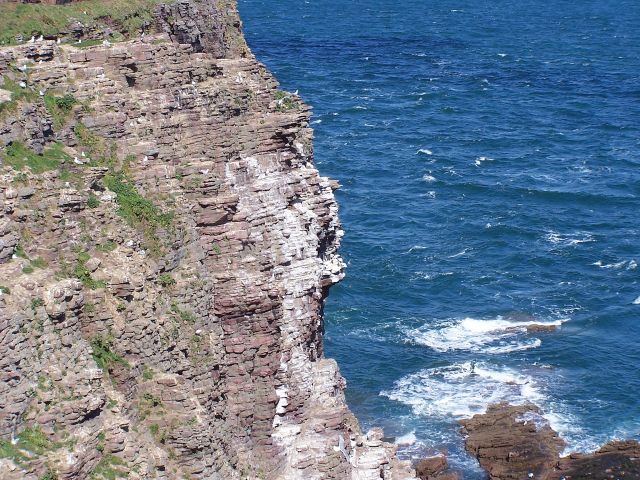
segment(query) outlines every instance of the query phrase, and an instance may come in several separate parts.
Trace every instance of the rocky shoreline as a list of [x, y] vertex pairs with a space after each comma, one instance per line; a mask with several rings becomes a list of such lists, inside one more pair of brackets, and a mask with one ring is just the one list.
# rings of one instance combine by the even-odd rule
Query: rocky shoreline
[[465, 440], [467, 451], [478, 459], [479, 463], [488, 473], [491, 480], [539, 479], [543, 480], [614, 479], [640, 479], [640, 443], [636, 441], [616, 441], [608, 443], [595, 453], [589, 454], [574, 453], [564, 457], [560, 457], [566, 444], [552, 428], [536, 406], [531, 404], [515, 406], [502, 403], [490, 406], [485, 414], [476, 415], [472, 418], [460, 421], [466, 435]]

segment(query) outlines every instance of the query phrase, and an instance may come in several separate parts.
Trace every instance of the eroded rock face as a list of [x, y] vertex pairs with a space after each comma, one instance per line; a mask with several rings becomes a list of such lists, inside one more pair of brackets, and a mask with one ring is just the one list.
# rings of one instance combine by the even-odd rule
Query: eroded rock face
[[[337, 252], [342, 234], [333, 193], [338, 184], [320, 175], [314, 165], [308, 108], [293, 94], [276, 94], [277, 82], [246, 50], [234, 2], [181, 2], [155, 9], [154, 30], [140, 39], [82, 49], [47, 41], [0, 49], [0, 76], [27, 83], [26, 89], [58, 97], [71, 94], [77, 102], [66, 116], [49, 109], [37, 93], [0, 118], [1, 145], [21, 144], [35, 153], [49, 152], [55, 141], [64, 154], [45, 172], [15, 166], [5, 154], [0, 174], [0, 285], [11, 290], [0, 295], [0, 442], [11, 454], [0, 462], [0, 478], [37, 479], [50, 469], [61, 479], [97, 477], [109, 469], [134, 478], [414, 479], [411, 467], [395, 458], [395, 447], [382, 441], [379, 430], [362, 435], [343, 398], [345, 384], [334, 361], [322, 357], [322, 306], [329, 287], [343, 277], [344, 265]], [[41, 443], [37, 449], [26, 440], [35, 436]]]
[[491, 479], [500, 480], [505, 479], [580, 480], [587, 479], [640, 479], [640, 444], [636, 441], [622, 441], [609, 443], [593, 454], [572, 454], [566, 457], [559, 457], [565, 445], [556, 432], [551, 429], [547, 420], [540, 415], [540, 410], [534, 405], [511, 406], [505, 403], [489, 406], [486, 413], [460, 422], [467, 434], [466, 443], [467, 450], [476, 457]]

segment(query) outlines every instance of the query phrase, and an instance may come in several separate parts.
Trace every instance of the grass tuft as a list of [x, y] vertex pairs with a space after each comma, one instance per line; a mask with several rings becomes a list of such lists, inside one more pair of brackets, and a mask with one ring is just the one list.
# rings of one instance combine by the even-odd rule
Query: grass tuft
[[103, 181], [106, 187], [116, 194], [116, 201], [119, 205], [118, 214], [124, 218], [128, 224], [143, 231], [148, 248], [152, 254], [159, 254], [161, 251], [160, 241], [158, 237], [158, 229], [171, 227], [173, 223], [173, 214], [164, 212], [150, 200], [144, 197], [140, 194], [130, 178], [123, 172], [117, 172], [119, 173], [109, 174], [104, 177]]
[[44, 104], [53, 121], [54, 128], [58, 129], [64, 127], [68, 120], [72, 112], [73, 108], [78, 102], [73, 96], [69, 94], [59, 97], [48, 94], [44, 96]]
[[126, 468], [126, 461], [112, 455], [105, 455], [98, 463], [88, 477], [92, 480], [115, 480], [119, 478], [128, 478], [128, 472]]
[[65, 153], [61, 144], [56, 143], [44, 151], [42, 155], [37, 154], [20, 142], [13, 142], [1, 151], [1, 156], [6, 164], [17, 170], [21, 170], [26, 167], [30, 168], [32, 172], [38, 174], [58, 168], [61, 162], [65, 161], [71, 158]]
[[106, 374], [117, 365], [122, 366], [126, 368], [130, 367], [129, 363], [119, 355], [112, 351], [113, 343], [113, 339], [109, 337], [104, 337], [99, 335], [92, 338], [90, 342], [92, 349], [92, 355], [98, 367], [102, 369]]

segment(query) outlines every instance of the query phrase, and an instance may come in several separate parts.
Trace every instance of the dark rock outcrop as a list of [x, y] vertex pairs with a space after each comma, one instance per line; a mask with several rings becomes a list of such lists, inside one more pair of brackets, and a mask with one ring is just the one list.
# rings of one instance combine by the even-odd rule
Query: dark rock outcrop
[[480, 464], [489, 474], [491, 480], [539, 479], [543, 480], [614, 479], [640, 479], [640, 443], [635, 441], [611, 442], [594, 454], [573, 454], [563, 458], [559, 457], [566, 443], [551, 428], [547, 420], [541, 416], [539, 408], [531, 404], [514, 406], [503, 403], [490, 406], [485, 414], [476, 415], [472, 418], [460, 421], [467, 435], [466, 440], [466, 449], [479, 460]]

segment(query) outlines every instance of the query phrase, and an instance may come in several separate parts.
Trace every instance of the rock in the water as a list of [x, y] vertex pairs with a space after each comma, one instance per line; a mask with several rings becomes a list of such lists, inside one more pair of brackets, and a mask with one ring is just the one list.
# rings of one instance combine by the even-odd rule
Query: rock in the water
[[617, 441], [606, 444], [598, 451], [593, 454], [585, 455], [578, 455], [574, 454], [560, 460], [557, 470], [550, 474], [548, 480], [615, 479], [623, 480], [640, 479], [640, 443], [636, 441]]
[[446, 455], [442, 454], [431, 457], [428, 457], [421, 460], [416, 464], [416, 475], [422, 480], [457, 480], [461, 477], [455, 472], [448, 471], [449, 466]]
[[607, 444], [594, 454], [572, 454], [563, 458], [559, 458], [565, 444], [551, 428], [547, 420], [541, 416], [539, 408], [533, 405], [512, 406], [505, 403], [489, 406], [486, 413], [460, 422], [467, 433], [466, 444], [467, 450], [476, 456], [482, 466], [489, 474], [490, 480], [499, 480], [534, 479], [539, 480], [640, 479], [640, 443], [636, 441], [618, 441]]
[[489, 473], [491, 480], [517, 480], [531, 478], [545, 478], [553, 469], [565, 445], [563, 441], [540, 414], [540, 410], [534, 405], [511, 406], [505, 403], [489, 406], [486, 413], [460, 422], [467, 433], [466, 444], [467, 450], [478, 458], [480, 465]]

